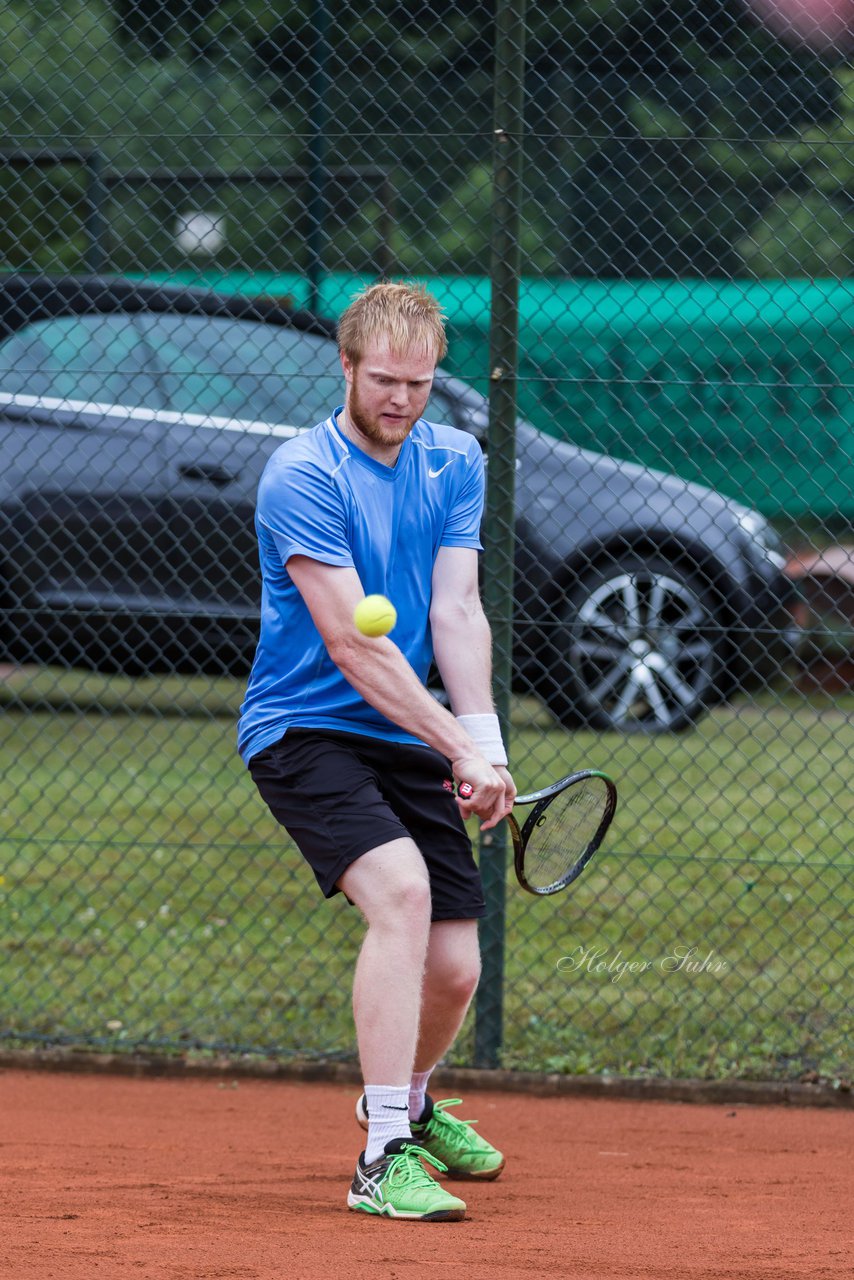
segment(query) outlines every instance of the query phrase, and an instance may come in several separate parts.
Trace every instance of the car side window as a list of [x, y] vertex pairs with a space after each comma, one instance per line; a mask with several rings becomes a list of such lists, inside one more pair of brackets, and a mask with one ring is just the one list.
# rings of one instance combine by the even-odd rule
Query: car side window
[[220, 416], [307, 427], [313, 426], [343, 400], [343, 378], [335, 343], [324, 337], [303, 333], [293, 329], [224, 317], [149, 315], [143, 320], [156, 351], [168, 408], [179, 413], [207, 413]]
[[164, 399], [144, 336], [131, 316], [115, 315], [61, 317], [34, 322], [0, 342], [0, 392], [101, 404], [118, 404], [163, 408]]
[[[0, 343], [0, 393], [217, 416], [307, 427], [321, 420], [344, 399], [344, 383], [336, 344], [328, 338], [292, 329], [232, 318], [145, 313], [60, 317], [33, 322]], [[476, 431], [446, 376], [441, 374], [433, 388], [424, 415], [428, 420]]]
[[451, 400], [445, 392], [434, 385], [424, 412], [423, 417], [428, 421], [447, 425], [458, 426], [456, 409]]

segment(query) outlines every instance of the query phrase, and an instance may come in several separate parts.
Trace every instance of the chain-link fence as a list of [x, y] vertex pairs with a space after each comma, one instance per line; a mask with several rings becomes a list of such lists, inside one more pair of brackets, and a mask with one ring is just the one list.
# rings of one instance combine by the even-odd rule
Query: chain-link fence
[[[349, 980], [362, 929], [342, 898], [324, 906], [308, 869], [266, 812], [235, 752], [235, 722], [258, 629], [259, 586], [252, 514], [259, 475], [274, 448], [341, 402], [333, 322], [361, 282], [386, 275], [426, 280], [449, 314], [450, 353], [426, 414], [473, 432], [491, 457], [486, 594], [498, 630], [497, 669], [519, 790], [532, 790], [583, 764], [615, 775], [622, 799], [607, 847], [568, 894], [535, 901], [505, 878], [498, 843], [480, 847], [494, 905], [481, 998], [452, 1059], [552, 1071], [843, 1079], [850, 1023], [850, 884], [854, 762], [854, 210], [851, 197], [854, 48], [847, 0], [542, 3], [523, 11], [506, 0], [355, 3], [297, 0], [33, 0], [2, 7], [0, 189], [0, 618], [2, 729], [0, 1032], [7, 1043], [262, 1053], [284, 1058], [353, 1056]], [[518, 382], [494, 361], [497, 339], [518, 340]], [[514, 443], [499, 434], [516, 394], [521, 416]], [[514, 525], [514, 596], [500, 547]], [[524, 110], [514, 111], [514, 65], [524, 70]]]

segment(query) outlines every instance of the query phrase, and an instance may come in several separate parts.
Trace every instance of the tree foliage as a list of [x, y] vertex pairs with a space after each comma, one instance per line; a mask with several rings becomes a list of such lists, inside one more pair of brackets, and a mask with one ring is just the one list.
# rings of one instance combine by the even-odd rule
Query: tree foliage
[[[72, 147], [97, 151], [110, 171], [173, 169], [213, 174], [274, 168], [283, 174], [278, 185], [112, 186], [107, 208], [109, 264], [118, 269], [182, 266], [174, 235], [175, 214], [199, 202], [225, 220], [227, 235], [217, 266], [283, 269], [304, 265], [310, 190], [292, 171], [322, 162], [330, 177], [320, 194], [327, 264], [368, 271], [381, 250], [383, 193], [375, 177], [335, 177], [352, 166], [388, 171], [395, 193], [393, 255], [402, 270], [485, 272], [489, 258], [492, 103], [492, 0], [358, 0], [343, 7], [316, 0], [14, 0], [0, 9], [0, 119], [9, 149], [27, 153]], [[751, 23], [740, 0], [547, 0], [528, 7], [524, 257], [530, 271], [585, 276], [840, 274], [850, 267], [854, 229], [850, 205], [854, 89], [851, 69], [802, 50], [796, 53]], [[0, 186], [0, 244], [6, 265], [73, 268], [85, 263], [88, 175], [75, 163], [37, 168], [5, 165]]]

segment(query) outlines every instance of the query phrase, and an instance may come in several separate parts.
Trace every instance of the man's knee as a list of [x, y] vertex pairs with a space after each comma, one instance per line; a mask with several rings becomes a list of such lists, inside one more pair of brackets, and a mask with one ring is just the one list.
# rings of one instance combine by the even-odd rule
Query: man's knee
[[431, 914], [431, 896], [428, 873], [416, 846], [396, 842], [364, 855], [355, 862], [340, 879], [339, 886], [347, 896], [362, 912], [369, 924], [390, 927], [409, 927], [428, 928]]
[[416, 874], [403, 873], [391, 879], [389, 883], [381, 886], [372, 903], [371, 923], [380, 921], [391, 924], [398, 922], [416, 923], [429, 928], [431, 909], [431, 897], [429, 880]]
[[[437, 995], [450, 1003], [463, 1004], [470, 1000], [478, 985], [481, 969], [480, 955], [477, 940], [476, 925], [459, 932], [452, 946], [447, 945], [449, 938], [445, 935], [438, 946], [431, 945], [428, 961], [428, 979]], [[440, 922], [434, 929], [443, 929]]]
[[443, 984], [443, 988], [450, 1003], [464, 1005], [470, 1001], [476, 990], [480, 975], [480, 966], [477, 962], [447, 974]]

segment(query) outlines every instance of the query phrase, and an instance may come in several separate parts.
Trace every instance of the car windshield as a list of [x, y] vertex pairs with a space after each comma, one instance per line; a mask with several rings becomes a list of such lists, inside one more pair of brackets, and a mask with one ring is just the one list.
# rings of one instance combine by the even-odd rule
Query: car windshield
[[[343, 400], [343, 378], [335, 343], [326, 338], [280, 327], [226, 317], [177, 316], [166, 314], [68, 316], [33, 323], [0, 343], [0, 392], [142, 407], [310, 427]], [[427, 414], [447, 420], [447, 402], [436, 395]]]

